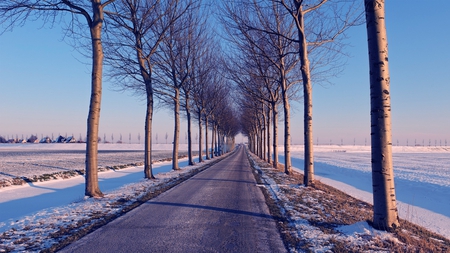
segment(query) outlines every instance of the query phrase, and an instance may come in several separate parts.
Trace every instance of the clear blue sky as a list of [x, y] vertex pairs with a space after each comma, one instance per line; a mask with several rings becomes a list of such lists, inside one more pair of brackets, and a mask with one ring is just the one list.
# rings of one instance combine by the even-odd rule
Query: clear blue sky
[[[61, 30], [56, 24], [53, 29], [43, 28], [41, 22], [29, 22], [23, 27], [19, 27], [0, 36], [0, 135], [5, 136], [54, 135], [63, 134], [85, 137], [90, 90], [90, 71], [89, 60], [83, 57], [64, 41]], [[450, 37], [449, 26], [450, 0], [433, 0], [426, 3], [417, 0], [411, 1], [388, 1], [386, 5], [391, 82], [393, 129], [394, 144], [406, 145], [406, 140], [411, 145], [433, 142], [441, 140], [443, 146], [446, 139], [450, 147], [450, 54], [449, 45]], [[368, 63], [365, 25], [351, 29], [349, 34], [351, 46], [347, 49], [350, 56], [344, 71], [339, 77], [332, 80], [333, 85], [325, 87], [314, 85], [314, 142], [340, 144], [342, 139], [345, 144], [364, 144], [364, 139], [370, 140], [370, 111]], [[133, 142], [137, 142], [138, 132], [143, 136], [145, 107], [142, 98], [133, 97], [128, 93], [114, 92], [111, 84], [104, 78], [104, 83], [100, 129], [100, 137], [106, 136], [109, 141], [113, 135], [116, 142], [122, 133], [124, 142], [128, 142], [128, 133], [132, 134]], [[162, 110], [155, 113], [154, 134], [158, 133], [159, 143], [164, 143], [166, 132], [172, 138], [173, 124], [170, 112]], [[302, 107], [301, 103], [296, 103], [291, 127], [293, 143], [300, 144], [303, 140]], [[184, 124], [180, 135], [183, 143], [185, 138]]]

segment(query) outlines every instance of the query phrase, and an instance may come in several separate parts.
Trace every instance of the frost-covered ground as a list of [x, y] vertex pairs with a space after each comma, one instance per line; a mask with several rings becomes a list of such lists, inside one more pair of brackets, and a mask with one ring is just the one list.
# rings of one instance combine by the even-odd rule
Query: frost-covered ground
[[[84, 178], [81, 176], [44, 182], [29, 183], [25, 185], [0, 188], [0, 253], [9, 250], [21, 251], [38, 251], [48, 247], [61, 237], [56, 236], [61, 227], [67, 227], [90, 218], [120, 212], [123, 203], [131, 202], [150, 189], [197, 167], [186, 167], [180, 172], [171, 172], [170, 162], [161, 162], [153, 165], [158, 179], [154, 181], [143, 181], [142, 165], [119, 170], [111, 170], [99, 173], [100, 187], [107, 196], [100, 200], [84, 199]], [[446, 148], [410, 147], [394, 147], [394, 156], [397, 196], [399, 200], [400, 216], [450, 239], [450, 151]], [[367, 202], [371, 203], [370, 151], [369, 147], [337, 146], [317, 146], [315, 150], [315, 167], [317, 178], [325, 183], [333, 186]], [[8, 166], [28, 163], [22, 159], [27, 158], [29, 163], [44, 165], [35, 167], [30, 175], [35, 173], [35, 169], [54, 166], [55, 171], [72, 164], [69, 157], [62, 153], [51, 158], [47, 156], [17, 156], [19, 160], [9, 160]], [[0, 151], [9, 150], [43, 153], [61, 150], [64, 145], [64, 150], [76, 153], [84, 148], [83, 144], [61, 144], [9, 145], [0, 145]], [[100, 150], [116, 151], [121, 150], [125, 152], [112, 152], [111, 160], [123, 155], [123, 159], [137, 155], [132, 150], [142, 151], [142, 146], [122, 144], [105, 144], [100, 146]], [[303, 167], [303, 146], [294, 146], [292, 150], [293, 158], [293, 165], [301, 171]], [[18, 169], [5, 173], [0, 166], [0, 174], [8, 174], [23, 175], [31, 172]], [[170, 154], [170, 145], [160, 145], [156, 147], [163, 153]], [[368, 230], [360, 224], [355, 224], [358, 229]], [[60, 164], [54, 161], [59, 158]], [[182, 161], [181, 167], [186, 166]], [[77, 155], [84, 156], [83, 152]], [[118, 161], [123, 161], [121, 157]]]

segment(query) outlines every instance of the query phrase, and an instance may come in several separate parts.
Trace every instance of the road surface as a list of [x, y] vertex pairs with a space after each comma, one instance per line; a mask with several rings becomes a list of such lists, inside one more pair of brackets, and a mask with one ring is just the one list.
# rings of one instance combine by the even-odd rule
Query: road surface
[[210, 252], [286, 252], [286, 251], [273, 219], [270, 215], [262, 193], [256, 183], [243, 147], [241, 145], [236, 152], [208, 169], [124, 215], [99, 229], [66, 247], [60, 252]]

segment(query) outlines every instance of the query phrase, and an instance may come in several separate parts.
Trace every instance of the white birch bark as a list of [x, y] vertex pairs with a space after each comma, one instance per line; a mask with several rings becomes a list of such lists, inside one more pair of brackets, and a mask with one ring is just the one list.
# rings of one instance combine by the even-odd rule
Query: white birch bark
[[370, 75], [371, 119], [371, 142], [372, 150], [371, 155], [374, 211], [373, 226], [378, 229], [387, 230], [391, 230], [399, 227], [399, 223], [395, 192], [393, 168], [392, 153], [391, 120], [390, 89], [390, 80], [388, 64], [388, 50], [387, 35], [385, 25], [385, 21], [384, 0], [365, 0], [365, 8], [367, 29]]

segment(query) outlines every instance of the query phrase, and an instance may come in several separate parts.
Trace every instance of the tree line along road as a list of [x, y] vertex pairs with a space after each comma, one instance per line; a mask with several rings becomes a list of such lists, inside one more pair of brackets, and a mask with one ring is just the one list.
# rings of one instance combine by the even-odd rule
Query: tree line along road
[[243, 146], [241, 144], [235, 152], [223, 160], [188, 180], [131, 211], [119, 218], [64, 248], [61, 252], [283, 252], [287, 251], [282, 241], [274, 220], [270, 214], [263, 195], [256, 183]]

